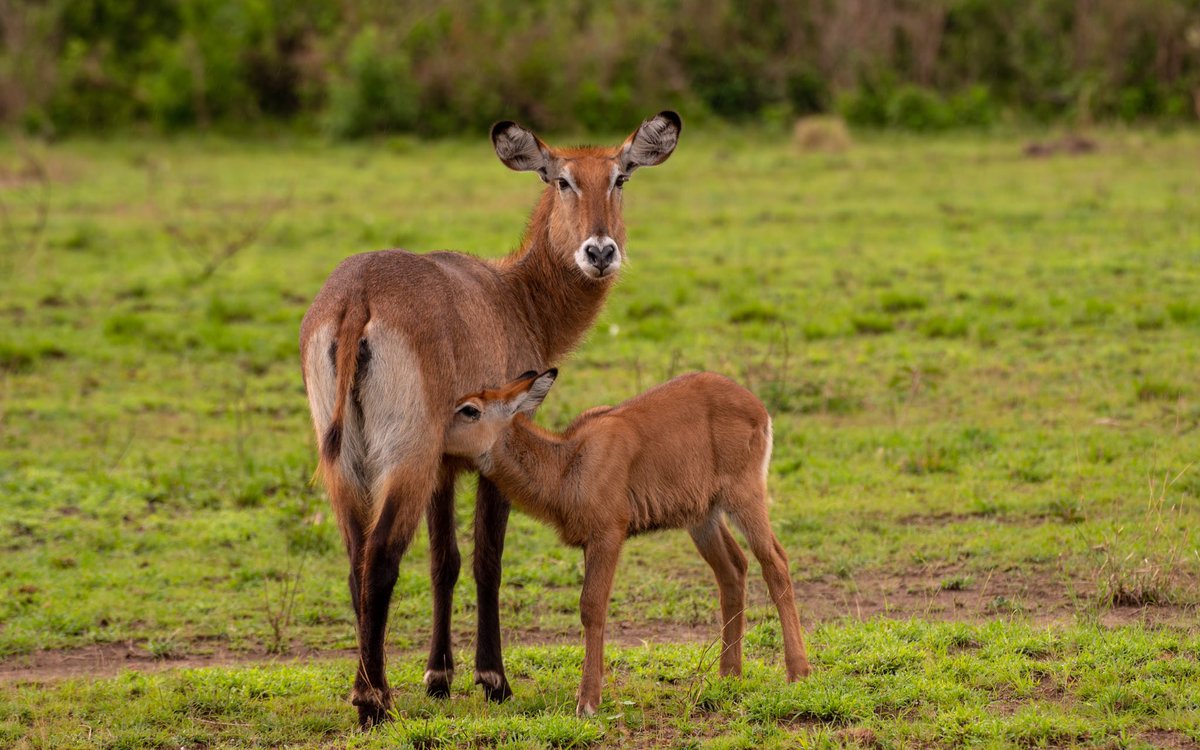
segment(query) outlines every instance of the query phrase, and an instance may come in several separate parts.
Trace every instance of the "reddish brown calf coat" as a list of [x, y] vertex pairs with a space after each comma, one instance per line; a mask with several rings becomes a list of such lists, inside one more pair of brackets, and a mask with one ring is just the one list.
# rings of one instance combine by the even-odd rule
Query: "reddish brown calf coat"
[[586, 652], [577, 710], [588, 715], [598, 708], [603, 671], [603, 633], [612, 580], [621, 547], [627, 536], [656, 529], [686, 528], [717, 577], [723, 621], [721, 674], [740, 674], [747, 561], [723, 520], [727, 514], [743, 531], [758, 561], [781, 620], [788, 679], [795, 680], [810, 673], [785, 552], [772, 532], [768, 517], [766, 479], [772, 444], [771, 420], [763, 404], [747, 390], [719, 374], [697, 373], [678, 377], [615, 407], [588, 410], [559, 435], [538, 427], [528, 419], [555, 379], [555, 371], [521, 378], [502, 389], [482, 392], [460, 399], [446, 437], [446, 452], [469, 459], [521, 509], [555, 528], [564, 542], [585, 549], [585, 579], [581, 600], [581, 617], [585, 630]]

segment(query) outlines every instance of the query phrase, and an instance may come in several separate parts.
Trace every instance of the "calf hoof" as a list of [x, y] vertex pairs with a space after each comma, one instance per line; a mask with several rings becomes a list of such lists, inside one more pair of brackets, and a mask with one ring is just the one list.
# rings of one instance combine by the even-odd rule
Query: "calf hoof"
[[360, 729], [365, 730], [383, 723], [389, 720], [390, 698], [387, 691], [374, 688], [355, 688], [351, 700], [352, 704], [356, 706], [358, 712]]
[[577, 703], [576, 714], [579, 717], [592, 717], [596, 714], [598, 706], [596, 704], [599, 702], [594, 703], [581, 700]]
[[482, 686], [486, 699], [492, 702], [501, 703], [511, 698], [512, 692], [504, 674], [494, 671], [475, 671], [475, 684]]
[[426, 670], [424, 677], [424, 682], [426, 687], [427, 695], [436, 698], [444, 699], [449, 698], [453, 681], [453, 670]]
[[812, 667], [806, 663], [797, 668], [789, 670], [787, 678], [788, 682], [795, 682], [808, 677], [812, 672]]

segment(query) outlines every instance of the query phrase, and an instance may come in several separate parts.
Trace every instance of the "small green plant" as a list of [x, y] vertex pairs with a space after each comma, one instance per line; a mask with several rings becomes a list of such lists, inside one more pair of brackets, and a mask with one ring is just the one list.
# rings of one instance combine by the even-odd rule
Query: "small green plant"
[[1042, 457], [1035, 453], [1030, 453], [1023, 456], [1019, 456], [1010, 470], [1010, 477], [1016, 481], [1029, 484], [1039, 484], [1048, 481], [1053, 475], [1050, 469], [1046, 466]]
[[927, 441], [921, 446], [911, 450], [903, 455], [899, 464], [899, 470], [903, 473], [917, 476], [944, 473], [955, 473], [958, 469], [959, 456], [957, 452], [946, 446]]
[[895, 323], [891, 318], [883, 315], [867, 313], [861, 313], [851, 317], [851, 323], [856, 333], [870, 335], [874, 335], [888, 333], [895, 330]]
[[626, 315], [632, 320], [636, 321], [654, 317], [671, 317], [671, 309], [661, 301], [655, 300], [647, 302], [635, 302], [627, 308]]
[[307, 561], [312, 554], [326, 551], [327, 544], [320, 528], [324, 515], [314, 510], [315, 504], [310, 496], [303, 496], [284, 508], [279, 522], [285, 537], [285, 552], [282, 567], [264, 575], [262, 609], [269, 631], [268, 651], [272, 653], [286, 653], [290, 644], [290, 629], [295, 620], [295, 609], [298, 595], [301, 590]]
[[730, 322], [737, 324], [755, 322], [769, 323], [781, 320], [781, 313], [773, 307], [762, 303], [753, 303], [748, 305], [744, 305], [734, 310], [730, 315]]
[[1178, 324], [1188, 324], [1193, 322], [1200, 321], [1200, 303], [1189, 300], [1176, 300], [1167, 304], [1166, 311], [1171, 320]]
[[67, 357], [67, 352], [59, 346], [47, 342], [35, 341], [14, 341], [0, 340], [0, 372], [23, 373], [31, 371], [39, 362], [49, 359], [62, 359]]
[[1027, 608], [1021, 602], [1003, 595], [994, 598], [987, 604], [986, 608], [989, 612], [1000, 615], [1017, 615], [1024, 612]]
[[289, 646], [289, 628], [292, 623], [296, 596], [299, 589], [300, 569], [289, 566], [282, 573], [264, 576], [263, 597], [263, 610], [269, 630], [270, 639], [265, 646], [269, 653], [282, 653], [287, 651]]
[[979, 303], [986, 307], [998, 310], [1007, 310], [1015, 308], [1017, 304], [1017, 298], [1013, 295], [1008, 293], [993, 291], [982, 293], [979, 298]]
[[944, 579], [940, 582], [939, 587], [944, 591], [963, 591], [969, 589], [973, 581], [973, 576], [963, 574]]
[[1002, 515], [1009, 510], [1009, 505], [1003, 500], [991, 497], [977, 497], [971, 502], [970, 511], [972, 515], [987, 517], [992, 517]]
[[927, 306], [926, 298], [918, 294], [893, 291], [883, 293], [880, 299], [880, 308], [887, 313], [899, 313], [922, 310]]
[[154, 659], [161, 660], [165, 660], [175, 658], [181, 655], [187, 646], [178, 638], [178, 633], [174, 632], [161, 637], [148, 640], [145, 645], [145, 649]]
[[921, 324], [920, 330], [926, 337], [935, 339], [940, 338], [963, 338], [967, 336], [969, 329], [968, 321], [964, 318], [939, 314], [930, 317]]
[[1160, 310], [1144, 310], [1139, 313], [1135, 319], [1134, 324], [1137, 330], [1142, 331], [1149, 331], [1160, 330], [1165, 327], [1167, 320], [1166, 315]]
[[1048, 502], [1048, 515], [1065, 524], [1078, 524], [1084, 521], [1086, 517], [1081, 499], [1075, 498], [1057, 497]]
[[1144, 379], [1136, 383], [1136, 399], [1141, 402], [1164, 401], [1172, 401], [1177, 400], [1185, 394], [1181, 386], [1164, 380], [1154, 379]]

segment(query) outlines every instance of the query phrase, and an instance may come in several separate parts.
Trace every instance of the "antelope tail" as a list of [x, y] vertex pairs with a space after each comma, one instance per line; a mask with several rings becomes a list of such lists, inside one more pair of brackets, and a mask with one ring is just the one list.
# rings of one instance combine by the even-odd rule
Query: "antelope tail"
[[342, 443], [344, 418], [347, 402], [355, 385], [359, 367], [370, 354], [362, 335], [370, 316], [366, 305], [351, 302], [345, 310], [337, 333], [335, 358], [336, 380], [336, 393], [334, 410], [331, 422], [323, 437], [321, 452], [322, 458], [329, 463], [339, 459]]

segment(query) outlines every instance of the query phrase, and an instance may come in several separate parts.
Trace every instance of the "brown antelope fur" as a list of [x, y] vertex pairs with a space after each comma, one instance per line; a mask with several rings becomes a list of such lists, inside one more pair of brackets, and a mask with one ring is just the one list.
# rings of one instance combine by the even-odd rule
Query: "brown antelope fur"
[[721, 675], [741, 674], [747, 560], [723, 520], [726, 514], [742, 529], [758, 562], [781, 620], [788, 680], [796, 680], [810, 673], [785, 552], [773, 533], [768, 519], [766, 477], [772, 445], [771, 420], [764, 406], [751, 392], [724, 377], [707, 372], [679, 376], [615, 407], [597, 407], [582, 414], [560, 435], [540, 428], [529, 419], [555, 381], [555, 369], [540, 374], [529, 372], [501, 389], [481, 391], [458, 400], [446, 436], [446, 452], [472, 461], [518, 508], [555, 528], [564, 543], [584, 549], [585, 573], [580, 605], [585, 637], [585, 656], [576, 712], [591, 715], [599, 706], [603, 669], [604, 628], [613, 577], [622, 545], [628, 536], [657, 529], [686, 528], [717, 578], [722, 622]]
[[[391, 699], [383, 668], [387, 611], [400, 560], [427, 508], [434, 604], [433, 632], [425, 681], [430, 695], [447, 696], [454, 670], [450, 639], [451, 596], [460, 568], [453, 504], [455, 479], [468, 463], [442, 455], [445, 416], [459, 394], [510, 380], [517, 372], [553, 365], [580, 341], [601, 309], [626, 252], [621, 185], [634, 169], [667, 160], [677, 141], [681, 120], [671, 111], [647, 119], [620, 147], [553, 149], [513, 122], [496, 123], [491, 137], [500, 161], [516, 171], [535, 171], [546, 184], [517, 251], [495, 263], [452, 251], [418, 255], [396, 249], [352, 256], [336, 267], [309, 308], [301, 326], [300, 343], [304, 379], [320, 451], [320, 470], [350, 558], [349, 586], [356, 616], [360, 658], [352, 698], [364, 727], [386, 719]], [[476, 501], [474, 569], [479, 606], [475, 678], [490, 699], [502, 700], [511, 695], [501, 657], [498, 606], [500, 564], [509, 505], [493, 483], [481, 479]]]

